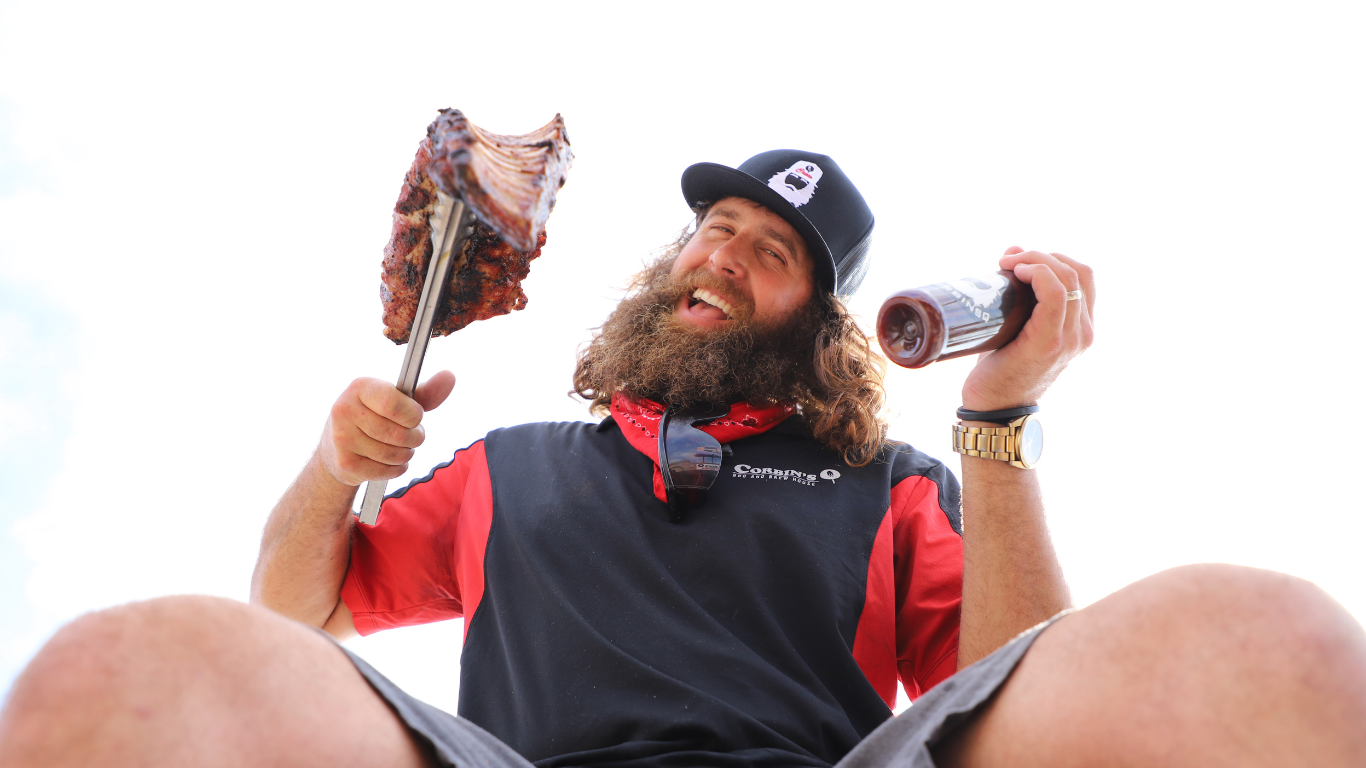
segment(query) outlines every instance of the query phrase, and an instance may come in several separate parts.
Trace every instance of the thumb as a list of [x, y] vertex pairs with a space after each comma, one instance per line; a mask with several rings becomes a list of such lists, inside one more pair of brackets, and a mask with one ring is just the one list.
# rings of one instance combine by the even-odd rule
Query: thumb
[[445, 401], [452, 391], [455, 384], [455, 375], [448, 370], [443, 370], [432, 376], [416, 388], [413, 398], [426, 412], [435, 409]]

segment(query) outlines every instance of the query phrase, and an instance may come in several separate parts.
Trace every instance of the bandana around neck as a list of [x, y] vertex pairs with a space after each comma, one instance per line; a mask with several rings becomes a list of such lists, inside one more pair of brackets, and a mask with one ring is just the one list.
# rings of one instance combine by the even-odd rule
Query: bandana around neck
[[[658, 436], [665, 405], [645, 398], [630, 398], [619, 392], [613, 396], [610, 408], [611, 414], [625, 437], [632, 446], [650, 459], [654, 465], [653, 486], [655, 496], [662, 502], [667, 498], [658, 464]], [[779, 405], [768, 407], [756, 407], [744, 401], [732, 405], [727, 415], [698, 428], [723, 444], [747, 437], [764, 433], [797, 411], [795, 405]]]

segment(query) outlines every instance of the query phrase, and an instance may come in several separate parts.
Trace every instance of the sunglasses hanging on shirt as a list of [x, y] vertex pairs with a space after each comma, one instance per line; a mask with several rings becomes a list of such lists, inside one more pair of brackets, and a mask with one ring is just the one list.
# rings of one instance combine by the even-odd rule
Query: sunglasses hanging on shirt
[[680, 522], [687, 507], [698, 505], [703, 492], [712, 486], [719, 474], [723, 452], [728, 453], [717, 439], [697, 427], [729, 414], [729, 407], [705, 407], [677, 409], [667, 407], [661, 419], [659, 435], [659, 466], [666, 492], [668, 509], [671, 522]]

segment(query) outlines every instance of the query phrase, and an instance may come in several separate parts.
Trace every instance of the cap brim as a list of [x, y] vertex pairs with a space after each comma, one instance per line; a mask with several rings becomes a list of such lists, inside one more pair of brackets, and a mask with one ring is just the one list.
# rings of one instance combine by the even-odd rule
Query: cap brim
[[784, 219], [803, 237], [812, 258], [819, 283], [828, 291], [834, 291], [835, 267], [829, 248], [815, 226], [792, 204], [762, 181], [740, 170], [713, 163], [697, 163], [684, 170], [681, 182], [683, 194], [690, 207], [702, 203], [712, 203], [727, 197], [741, 197], [761, 204]]

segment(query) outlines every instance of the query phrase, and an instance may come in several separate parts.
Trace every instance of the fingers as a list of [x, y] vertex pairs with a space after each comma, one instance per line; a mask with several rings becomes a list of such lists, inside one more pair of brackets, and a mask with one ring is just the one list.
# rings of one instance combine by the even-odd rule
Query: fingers
[[367, 408], [361, 408], [352, 413], [352, 419], [355, 426], [363, 435], [382, 444], [411, 449], [420, 446], [425, 440], [425, 430], [420, 424], [409, 429], [392, 420], [387, 419]]
[[1040, 332], [1047, 338], [1056, 338], [1061, 336], [1066, 321], [1070, 303], [1066, 299], [1067, 288], [1060, 277], [1045, 264], [1021, 263], [1013, 268], [1017, 277], [1031, 286], [1038, 302], [1029, 319], [1029, 324], [1034, 326], [1036, 333]]
[[447, 370], [443, 370], [434, 375], [426, 382], [418, 386], [414, 394], [414, 398], [425, 411], [433, 410], [442, 404], [452, 391], [456, 381], [454, 374]]
[[413, 451], [388, 446], [365, 435], [351, 423], [335, 417], [328, 420], [320, 447], [320, 453], [323, 465], [336, 480], [347, 485], [356, 486], [368, 480], [391, 479], [402, 475], [407, 469], [405, 454], [410, 458]]
[[1079, 280], [1079, 287], [1085, 294], [1086, 309], [1089, 317], [1094, 318], [1094, 307], [1097, 294], [1093, 271], [1090, 267], [1060, 253], [1051, 253], [1050, 255], [1072, 268]]
[[1058, 276], [1062, 284], [1066, 286], [1065, 292], [1081, 287], [1081, 279], [1073, 265], [1061, 259], [1055, 254], [1032, 251], [1022, 251], [1014, 254], [1008, 254], [1000, 259], [1000, 264], [1003, 269], [1013, 269], [1020, 264], [1041, 264], [1046, 266]]
[[381, 443], [361, 434], [351, 433], [345, 436], [333, 435], [333, 443], [346, 446], [344, 450], [336, 450], [331, 453], [332, 460], [328, 463], [330, 469], [335, 465], [334, 475], [345, 484], [356, 485], [369, 480], [392, 479], [401, 475], [407, 471], [408, 463], [414, 452], [410, 449], [403, 449]]
[[339, 449], [350, 451], [389, 464], [403, 463], [410, 458], [413, 449], [422, 444], [426, 436], [420, 425], [410, 428], [383, 416], [365, 405], [363, 400], [344, 395], [333, 406], [330, 416], [331, 427]]
[[425, 433], [420, 424], [423, 409], [416, 401], [405, 396], [390, 384], [376, 379], [356, 379], [343, 393], [333, 405], [325, 432], [323, 444], [325, 464], [339, 481], [356, 486], [365, 480], [388, 479], [401, 475], [414, 454], [414, 449], [424, 442]]
[[[1089, 267], [1063, 254], [1022, 251], [1001, 258], [1002, 268], [1014, 269], [1017, 276], [1032, 285], [1039, 304], [1034, 313], [1040, 316], [1039, 329], [1057, 333], [1057, 340], [1065, 348], [1075, 348], [1074, 354], [1090, 347], [1094, 334], [1091, 318], [1095, 287], [1093, 272]], [[1081, 289], [1084, 299], [1068, 301], [1065, 293]]]
[[1043, 264], [1048, 266], [1059, 278], [1068, 291], [1081, 290], [1085, 296], [1084, 312], [1079, 313], [1088, 323], [1093, 315], [1096, 289], [1093, 272], [1090, 267], [1076, 260], [1059, 253], [1043, 253], [1036, 251], [1008, 253], [999, 261], [1003, 269], [1012, 269], [1021, 264]]
[[351, 385], [357, 388], [357, 394], [361, 404], [380, 416], [401, 425], [406, 428], [413, 428], [420, 424], [424, 411], [416, 401], [400, 392], [391, 384], [375, 379], [359, 379]]

